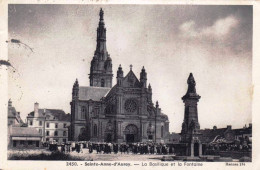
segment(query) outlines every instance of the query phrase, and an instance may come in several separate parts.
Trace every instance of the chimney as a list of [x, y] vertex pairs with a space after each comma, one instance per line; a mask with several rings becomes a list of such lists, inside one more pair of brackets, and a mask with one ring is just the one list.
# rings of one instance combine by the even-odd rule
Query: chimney
[[39, 103], [36, 102], [34, 105], [34, 117], [39, 117]]
[[230, 130], [232, 129], [232, 126], [231, 125], [227, 125], [227, 129]]
[[8, 102], [8, 107], [12, 107], [12, 102], [10, 98]]

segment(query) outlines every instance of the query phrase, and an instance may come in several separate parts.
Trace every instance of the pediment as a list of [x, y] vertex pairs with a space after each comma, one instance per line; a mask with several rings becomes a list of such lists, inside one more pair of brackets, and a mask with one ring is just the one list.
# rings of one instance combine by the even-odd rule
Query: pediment
[[140, 83], [136, 76], [131, 69], [130, 71], [125, 77], [123, 81], [123, 85], [124, 87], [128, 87], [139, 88], [140, 87]]

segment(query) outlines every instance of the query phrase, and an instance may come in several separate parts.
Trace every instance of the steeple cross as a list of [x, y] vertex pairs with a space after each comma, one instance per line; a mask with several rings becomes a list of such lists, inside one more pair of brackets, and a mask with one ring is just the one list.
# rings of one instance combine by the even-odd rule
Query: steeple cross
[[133, 66], [133, 65], [131, 63], [130, 68], [131, 71]]

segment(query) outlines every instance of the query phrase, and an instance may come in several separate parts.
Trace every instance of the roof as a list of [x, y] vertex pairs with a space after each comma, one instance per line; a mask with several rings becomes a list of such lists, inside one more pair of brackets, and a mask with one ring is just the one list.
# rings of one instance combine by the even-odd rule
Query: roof
[[202, 142], [212, 142], [217, 136], [219, 137], [223, 137], [223, 138], [225, 137], [225, 133], [230, 132], [234, 134], [236, 136], [238, 136], [244, 134], [252, 134], [252, 127], [243, 128], [237, 129], [229, 129], [228, 127], [226, 128], [210, 129], [199, 130], [202, 135]]
[[112, 88], [98, 87], [88, 87], [80, 86], [79, 89], [79, 100], [90, 100], [90, 99], [94, 101], [100, 101], [101, 98], [106, 96], [106, 95], [111, 89]]
[[177, 133], [171, 132], [173, 133], [169, 133], [169, 135], [168, 135], [170, 139], [176, 140], [180, 140], [181, 135]]
[[252, 128], [249, 127], [247, 128], [233, 129], [233, 130], [235, 133], [235, 135], [250, 134], [252, 134]]
[[[64, 121], [70, 121], [70, 114], [66, 114], [63, 110], [57, 109], [38, 109], [39, 117], [47, 117], [45, 116], [49, 115], [56, 118], [55, 119], [55, 120]], [[32, 113], [31, 111], [28, 115], [28, 117], [34, 117], [34, 110]]]
[[16, 109], [13, 107], [8, 107], [8, 117], [11, 118], [16, 118], [16, 113], [17, 115]]
[[113, 93], [116, 89], [118, 87], [117, 83], [116, 85], [114, 85], [111, 89], [105, 96], [106, 97], [110, 95], [110, 94], [114, 94]]
[[127, 75], [123, 78], [123, 86], [125, 87], [129, 87], [140, 88], [140, 84], [141, 85], [139, 80], [136, 76], [132, 70], [130, 70]]
[[20, 113], [16, 111], [15, 107], [11, 107], [13, 106], [9, 107], [8, 108], [8, 119], [15, 118], [20, 125], [22, 125], [24, 123], [21, 118], [19, 114]]
[[70, 114], [66, 114], [63, 110], [55, 109], [46, 109], [47, 113], [45, 114], [50, 114], [54, 116], [55, 118], [56, 119], [60, 121], [68, 121], [72, 120], [70, 118]]
[[216, 136], [219, 136], [224, 137], [224, 134], [227, 129], [228, 128], [220, 128], [218, 129], [208, 129], [200, 130], [200, 132], [202, 135], [202, 142], [204, 142], [209, 143], [213, 141]]
[[22, 137], [27, 136], [27, 137], [34, 136], [41, 136], [41, 135], [37, 130], [36, 128], [30, 127], [12, 127], [10, 133], [11, 136], [24, 136]]

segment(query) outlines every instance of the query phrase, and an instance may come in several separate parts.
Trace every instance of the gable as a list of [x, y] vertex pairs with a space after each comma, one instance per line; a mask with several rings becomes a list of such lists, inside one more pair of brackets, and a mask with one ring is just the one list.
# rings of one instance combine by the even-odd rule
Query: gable
[[123, 82], [123, 87], [127, 87], [140, 88], [140, 84], [141, 85], [139, 80], [138, 80], [136, 76], [131, 69], [128, 74], [124, 77]]

